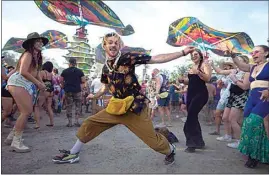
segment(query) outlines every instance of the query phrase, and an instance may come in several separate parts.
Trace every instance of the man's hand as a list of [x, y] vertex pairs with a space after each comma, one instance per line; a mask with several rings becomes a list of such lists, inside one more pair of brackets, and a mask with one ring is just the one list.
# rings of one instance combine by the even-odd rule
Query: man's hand
[[90, 94], [85, 98], [88, 100], [90, 100], [94, 98], [94, 94]]

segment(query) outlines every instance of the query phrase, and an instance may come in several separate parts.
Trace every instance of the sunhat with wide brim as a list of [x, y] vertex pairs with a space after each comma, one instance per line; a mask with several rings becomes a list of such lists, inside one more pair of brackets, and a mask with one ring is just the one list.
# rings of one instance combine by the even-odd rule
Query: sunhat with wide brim
[[222, 67], [225, 67], [223, 66], [228, 65], [232, 67], [233, 69], [237, 67], [236, 66], [233, 62], [229, 61], [226, 61], [222, 63]]
[[49, 40], [47, 38], [40, 36], [37, 32], [33, 32], [33, 33], [28, 34], [27, 39], [23, 42], [22, 47], [25, 49], [27, 49], [30, 43], [36, 40], [37, 39], [42, 39], [43, 44], [44, 46], [48, 44]]

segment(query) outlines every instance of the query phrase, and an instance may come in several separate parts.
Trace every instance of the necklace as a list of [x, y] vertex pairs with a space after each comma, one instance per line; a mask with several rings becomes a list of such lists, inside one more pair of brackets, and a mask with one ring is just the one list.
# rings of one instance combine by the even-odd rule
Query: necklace
[[[118, 54], [115, 58], [112, 58], [106, 57], [106, 59], [105, 63], [110, 72], [114, 72], [113, 71], [118, 62], [121, 55], [121, 54], [120, 50]], [[115, 59], [115, 61], [113, 65], [112, 66], [111, 68], [108, 64], [108, 61], [114, 60], [112, 59]]]

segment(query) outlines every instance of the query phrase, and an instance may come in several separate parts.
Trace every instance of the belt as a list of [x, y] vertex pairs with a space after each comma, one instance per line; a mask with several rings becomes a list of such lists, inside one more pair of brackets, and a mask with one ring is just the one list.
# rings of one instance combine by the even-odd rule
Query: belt
[[251, 81], [250, 88], [251, 90], [255, 88], [269, 88], [269, 81], [260, 80], [256, 80], [252, 82]]

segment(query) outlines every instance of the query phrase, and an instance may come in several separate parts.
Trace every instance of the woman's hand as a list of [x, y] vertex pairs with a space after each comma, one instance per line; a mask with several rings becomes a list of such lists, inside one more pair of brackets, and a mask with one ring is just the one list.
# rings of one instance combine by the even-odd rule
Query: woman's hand
[[187, 47], [182, 51], [186, 54], [184, 55], [188, 55], [188, 54], [193, 52], [196, 48], [192, 46], [189, 46]]
[[235, 85], [237, 83], [238, 79], [237, 79], [235, 74], [233, 73], [232, 73], [228, 75], [230, 76], [229, 77], [233, 82]]
[[267, 90], [259, 91], [261, 94], [260, 100], [264, 101], [268, 100], [266, 101], [269, 101], [269, 89], [265, 89]]
[[225, 56], [229, 57], [234, 58], [239, 55], [242, 55], [239, 53], [235, 53], [234, 51], [235, 47], [234, 46], [230, 49], [227, 45], [226, 47], [228, 49], [224, 51], [224, 56]]
[[94, 94], [90, 94], [85, 98], [88, 100], [93, 99], [94, 98]]
[[46, 87], [44, 83], [43, 82], [39, 82], [37, 85], [38, 89], [42, 90], [41, 91], [45, 90]]

